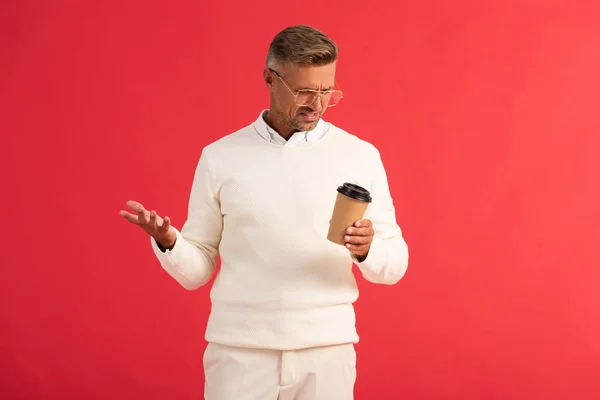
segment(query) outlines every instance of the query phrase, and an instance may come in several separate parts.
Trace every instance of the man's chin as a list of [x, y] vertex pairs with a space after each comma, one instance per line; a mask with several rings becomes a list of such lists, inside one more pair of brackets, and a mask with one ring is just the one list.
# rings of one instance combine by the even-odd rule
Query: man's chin
[[296, 128], [300, 130], [301, 131], [310, 131], [316, 128], [320, 119], [320, 118], [314, 121], [308, 122], [306, 122], [296, 121]]

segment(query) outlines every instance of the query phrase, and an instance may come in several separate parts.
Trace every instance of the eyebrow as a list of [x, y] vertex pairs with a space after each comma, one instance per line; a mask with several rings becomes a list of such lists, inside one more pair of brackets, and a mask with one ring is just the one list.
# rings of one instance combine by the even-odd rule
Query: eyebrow
[[[335, 84], [334, 85], [324, 89], [316, 89], [309, 87], [300, 88], [296, 88], [295, 85], [291, 85], [290, 89], [297, 91], [307, 90], [316, 91], [329, 91], [334, 90]], [[281, 79], [285, 81], [285, 79], [275, 70], [271, 68], [268, 68], [269, 70]], [[288, 84], [290, 83], [285, 82]]]
[[304, 90], [321, 91], [329, 91], [334, 89], [334, 86], [332, 86], [327, 88], [321, 89], [317, 89], [310, 87], [299, 88], [297, 89], [294, 88], [294, 90]]

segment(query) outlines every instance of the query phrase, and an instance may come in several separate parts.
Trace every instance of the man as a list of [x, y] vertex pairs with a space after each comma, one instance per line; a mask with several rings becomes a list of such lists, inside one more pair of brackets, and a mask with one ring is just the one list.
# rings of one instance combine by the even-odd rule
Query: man
[[[364, 278], [371, 282], [391, 285], [399, 281], [407, 269], [408, 249], [396, 220], [385, 171], [378, 151], [370, 144], [323, 120], [322, 116], [328, 107], [335, 106], [342, 96], [335, 83], [338, 48], [334, 42], [318, 30], [307, 26], [293, 26], [282, 31], [272, 40], [268, 54], [263, 78], [270, 93], [270, 108], [262, 112], [255, 122], [205, 147], [198, 162], [189, 199], [188, 218], [180, 232], [172, 226], [168, 216], [163, 218], [134, 201], [126, 203], [132, 212], [120, 211], [128, 221], [139, 226], [150, 235], [152, 248], [163, 268], [185, 288], [192, 291], [211, 280], [219, 254], [222, 264], [211, 291], [212, 308], [206, 332], [207, 347], [204, 357], [205, 379], [205, 398], [209, 400], [273, 400], [277, 399], [320, 400], [352, 399], [356, 373], [356, 357], [354, 344], [358, 342], [353, 304], [359, 295], [351, 264], [356, 263]], [[338, 187], [345, 182], [353, 182], [369, 190], [372, 198], [364, 217], [348, 228], [344, 247], [326, 239]]]

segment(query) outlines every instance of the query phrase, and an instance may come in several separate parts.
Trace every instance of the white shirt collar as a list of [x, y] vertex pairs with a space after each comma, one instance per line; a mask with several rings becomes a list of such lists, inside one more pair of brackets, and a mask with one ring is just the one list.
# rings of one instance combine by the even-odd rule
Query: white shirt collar
[[313, 142], [322, 138], [329, 128], [329, 124], [322, 119], [319, 120], [316, 127], [312, 131], [296, 132], [287, 141], [283, 138], [264, 121], [264, 114], [269, 110], [262, 110], [254, 125], [255, 129], [262, 138], [270, 142], [278, 145], [291, 147], [294, 146], [299, 146]]

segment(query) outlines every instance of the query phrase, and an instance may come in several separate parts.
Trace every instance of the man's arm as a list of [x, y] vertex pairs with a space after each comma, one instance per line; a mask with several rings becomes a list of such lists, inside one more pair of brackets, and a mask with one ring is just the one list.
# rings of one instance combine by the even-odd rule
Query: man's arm
[[171, 276], [185, 288], [189, 290], [195, 290], [208, 282], [214, 273], [223, 224], [220, 207], [219, 188], [214, 169], [205, 151], [203, 151], [197, 166], [194, 177], [188, 205], [188, 217], [181, 231], [171, 227], [176, 234], [176, 241], [166, 249], [157, 243], [155, 239], [151, 237], [151, 243], [153, 250], [161, 265]]
[[382, 160], [378, 156], [371, 192], [373, 200], [367, 210], [364, 218], [371, 220], [374, 231], [374, 236], [368, 254], [364, 260], [359, 260], [355, 255], [353, 258], [365, 279], [373, 283], [391, 285], [397, 283], [404, 275], [407, 269], [409, 256], [408, 247], [402, 235], [402, 231], [396, 220], [395, 208], [391, 197], [386, 172]]

